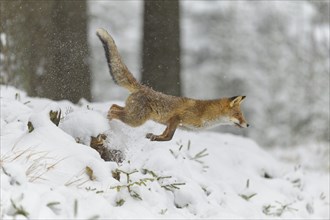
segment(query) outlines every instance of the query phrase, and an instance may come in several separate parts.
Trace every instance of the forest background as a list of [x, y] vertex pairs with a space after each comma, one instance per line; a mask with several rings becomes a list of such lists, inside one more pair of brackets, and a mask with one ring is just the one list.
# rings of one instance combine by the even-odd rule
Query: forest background
[[124, 100], [128, 92], [115, 85], [109, 75], [102, 46], [95, 35], [95, 30], [100, 27], [107, 29], [113, 36], [124, 60], [135, 77], [154, 88], [167, 93], [202, 99], [211, 99], [239, 95], [247, 95], [243, 109], [251, 126], [248, 130], [228, 127], [214, 128], [218, 131], [234, 133], [250, 137], [263, 146], [292, 146], [306, 143], [320, 143], [329, 142], [329, 1], [156, 1], [88, 1], [1, 1], [1, 28], [0, 33], [1, 47], [0, 84], [11, 85], [27, 91], [29, 95], [51, 98], [55, 100], [66, 99], [76, 103], [82, 98], [93, 101]]

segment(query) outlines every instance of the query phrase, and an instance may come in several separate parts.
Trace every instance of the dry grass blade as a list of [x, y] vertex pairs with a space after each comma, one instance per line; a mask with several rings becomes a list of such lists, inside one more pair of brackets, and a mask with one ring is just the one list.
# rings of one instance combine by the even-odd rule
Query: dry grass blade
[[65, 158], [57, 160], [54, 158], [49, 156], [50, 152], [37, 150], [36, 147], [30, 147], [23, 150], [13, 150], [2, 156], [1, 157], [0, 165], [3, 166], [7, 163], [17, 162], [22, 164], [25, 168], [26, 166], [25, 174], [30, 182], [33, 182], [37, 180], [47, 180], [41, 177], [48, 172], [61, 162]]

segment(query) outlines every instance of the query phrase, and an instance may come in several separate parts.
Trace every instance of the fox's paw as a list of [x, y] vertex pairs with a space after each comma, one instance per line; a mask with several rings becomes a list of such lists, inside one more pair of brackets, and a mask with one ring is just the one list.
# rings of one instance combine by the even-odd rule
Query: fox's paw
[[121, 111], [116, 110], [112, 109], [110, 109], [107, 114], [107, 118], [110, 120], [114, 119], [117, 118], [115, 119], [119, 118], [119, 115], [124, 113]]
[[108, 120], [112, 120], [113, 119], [113, 115], [112, 115], [111, 111], [108, 111], [107, 118]]
[[147, 139], [150, 139], [150, 141], [156, 141], [157, 137], [158, 136], [151, 133], [147, 133], [146, 136]]

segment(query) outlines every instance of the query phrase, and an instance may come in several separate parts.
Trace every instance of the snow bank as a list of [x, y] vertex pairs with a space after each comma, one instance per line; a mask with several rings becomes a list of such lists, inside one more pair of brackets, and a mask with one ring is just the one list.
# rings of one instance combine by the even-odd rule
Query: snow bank
[[[31, 98], [14, 88], [1, 86], [1, 218], [6, 219], [22, 218], [37, 219], [55, 219], [155, 218], [275, 218], [329, 218], [329, 171], [316, 171], [279, 160], [261, 148], [252, 140], [233, 135], [208, 132], [197, 133], [178, 130], [172, 141], [159, 143], [151, 142], [144, 137], [147, 132], [162, 133], [164, 126], [149, 122], [138, 128], [132, 128], [117, 121], [107, 122], [106, 113], [111, 103], [91, 103], [83, 102], [78, 106], [66, 101], [56, 102], [47, 99]], [[118, 149], [124, 153], [126, 158], [122, 164], [103, 161], [97, 152], [88, 145], [91, 136], [96, 136], [101, 133], [107, 136], [107, 147], [114, 149]], [[49, 120], [49, 110], [63, 112], [59, 127]], [[32, 123], [33, 131], [27, 126], [28, 122]]]

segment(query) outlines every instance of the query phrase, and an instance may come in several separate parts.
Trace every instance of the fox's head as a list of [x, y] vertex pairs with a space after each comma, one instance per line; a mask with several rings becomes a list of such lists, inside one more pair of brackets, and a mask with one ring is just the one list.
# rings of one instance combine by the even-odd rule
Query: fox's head
[[228, 99], [229, 103], [228, 104], [229, 109], [227, 113], [229, 115], [227, 115], [229, 119], [230, 123], [231, 123], [241, 128], [245, 128], [249, 127], [249, 125], [246, 121], [242, 112], [240, 108], [240, 106], [242, 102], [246, 97], [247, 96], [236, 96]]

